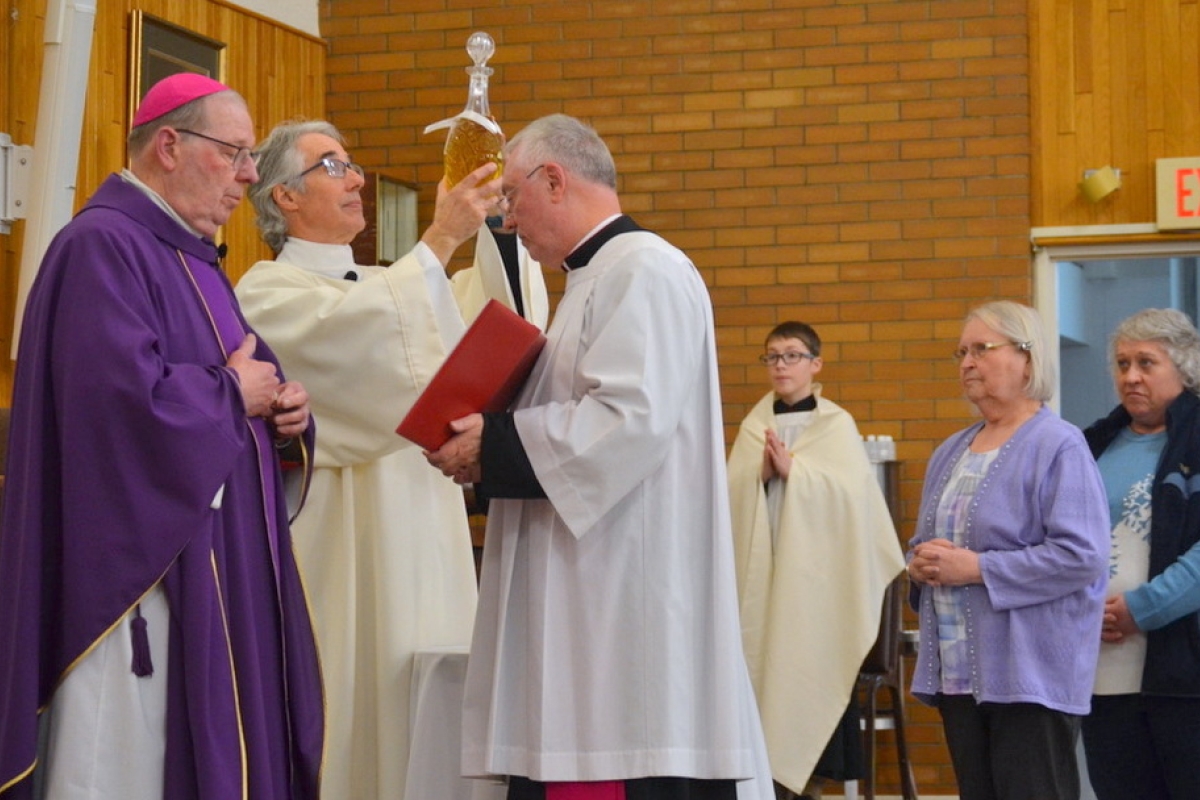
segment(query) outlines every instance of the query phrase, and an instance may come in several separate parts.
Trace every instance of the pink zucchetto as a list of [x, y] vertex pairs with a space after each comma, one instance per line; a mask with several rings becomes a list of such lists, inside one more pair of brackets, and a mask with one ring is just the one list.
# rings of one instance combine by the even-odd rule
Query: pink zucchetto
[[229, 87], [206, 76], [186, 72], [171, 75], [161, 80], [149, 89], [138, 108], [133, 121], [134, 128], [154, 120], [190, 102], [217, 92], [228, 91]]

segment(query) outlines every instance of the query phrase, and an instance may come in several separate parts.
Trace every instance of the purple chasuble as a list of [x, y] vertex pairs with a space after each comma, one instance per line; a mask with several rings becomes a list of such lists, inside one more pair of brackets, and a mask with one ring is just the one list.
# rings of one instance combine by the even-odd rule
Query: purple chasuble
[[[235, 297], [229, 290], [229, 285], [223, 274], [213, 264], [202, 262], [192, 256], [182, 256], [182, 260], [189, 272], [211, 316], [215, 330], [226, 358], [241, 344], [247, 334], [247, 327], [240, 317]], [[272, 431], [263, 418], [247, 418], [254, 437], [260, 463], [269, 464], [274, 460]], [[279, 567], [277, 522], [275, 516], [267, 514], [264, 521], [266, 526], [273, 568], [277, 574]], [[276, 501], [275, 481], [260, 479], [264, 500], [263, 509], [274, 508]]]
[[[289, 534], [281, 475], [267, 424], [246, 418], [236, 375], [223, 365], [248, 330], [226, 278], [215, 268], [216, 248], [178, 225], [139, 190], [112, 175], [50, 246], [29, 297], [16, 369], [3, 523], [0, 529], [0, 797], [31, 797], [38, 718], [63, 676], [105, 635], [129, 635], [126, 625], [113, 626], [161, 579], [170, 607], [170, 652], [151, 654], [154, 663], [169, 663], [164, 799], [315, 799], [323, 744], [323, 702], [314, 639]], [[261, 341], [255, 357], [279, 364]], [[312, 451], [311, 425], [304, 444]]]

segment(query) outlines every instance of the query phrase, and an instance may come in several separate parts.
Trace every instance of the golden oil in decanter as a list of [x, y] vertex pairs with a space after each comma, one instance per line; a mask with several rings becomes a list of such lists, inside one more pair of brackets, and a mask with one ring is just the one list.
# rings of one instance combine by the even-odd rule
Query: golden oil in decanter
[[503, 170], [503, 159], [502, 150], [504, 143], [503, 137], [488, 130], [475, 121], [465, 117], [459, 117], [455, 122], [447, 139], [444, 151], [444, 161], [445, 177], [448, 185], [453, 186], [479, 167], [488, 162], [497, 163], [498, 169], [491, 179], [500, 177]]

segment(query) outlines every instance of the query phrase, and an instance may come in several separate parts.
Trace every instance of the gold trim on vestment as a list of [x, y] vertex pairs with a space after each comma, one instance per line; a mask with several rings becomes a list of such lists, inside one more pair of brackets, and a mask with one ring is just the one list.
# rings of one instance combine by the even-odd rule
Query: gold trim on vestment
[[227, 646], [226, 650], [229, 663], [232, 690], [237, 724], [241, 764], [242, 798], [248, 800], [248, 760], [238, 685], [236, 666], [234, 660], [232, 643], [225, 603], [225, 597], [222, 589], [215, 551], [210, 549], [210, 562], [217, 591], [223, 629]]

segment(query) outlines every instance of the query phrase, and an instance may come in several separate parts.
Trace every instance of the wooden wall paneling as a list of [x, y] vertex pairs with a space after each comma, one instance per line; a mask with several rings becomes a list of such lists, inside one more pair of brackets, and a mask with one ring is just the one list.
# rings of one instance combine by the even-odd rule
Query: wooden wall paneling
[[[0, 131], [12, 136], [14, 128], [13, 95], [17, 89], [16, 72], [12, 56], [16, 25], [2, 25], [0, 29], [0, 106]], [[10, 297], [15, 295], [16, 285], [17, 244], [24, 231], [24, 224], [15, 222], [9, 235], [0, 235], [0, 297]], [[0, 335], [0, 345], [5, 353], [9, 352], [12, 326], [12, 307], [10, 303], [5, 313], [0, 313], [0, 325], [4, 330]], [[10, 361], [4, 357], [0, 371], [0, 392], [4, 398], [9, 397]], [[20, 139], [14, 138], [14, 144], [25, 144]]]
[[[1054, 70], [1056, 61], [1054, 57], [1053, 29], [1048, 27], [1054, 16], [1051, 11], [1038, 12], [1035, 0], [1030, 0], [1029, 29], [1030, 84], [1031, 94], [1030, 137], [1031, 153], [1045, 153], [1053, 164], [1052, 152], [1057, 148], [1056, 138], [1047, 130], [1046, 117], [1055, 118], [1048, 114], [1038, 104], [1034, 98], [1038, 97], [1042, 84], [1032, 78], [1042, 73]], [[1046, 161], [1032, 158], [1030, 173], [1030, 220], [1037, 220], [1045, 217], [1044, 205], [1047, 191], [1045, 170], [1037, 168]]]
[[1120, 221], [1119, 210], [1127, 206], [1136, 193], [1136, 171], [1133, 166], [1133, 149], [1128, 139], [1130, 132], [1117, 122], [1126, 118], [1130, 112], [1131, 88], [1144, 82], [1130, 64], [1130, 40], [1135, 37], [1123, 27], [1123, 13], [1104, 0], [1089, 0], [1093, 7], [1093, 51], [1087, 55], [1093, 63], [1098, 78], [1094, 91], [1095, 107], [1081, 136], [1087, 147], [1077, 154], [1083, 159], [1075, 162], [1075, 178], [1080, 181], [1085, 170], [1110, 166], [1121, 169], [1123, 177], [1129, 177], [1128, 190], [1122, 187], [1119, 204], [1114, 197], [1096, 204], [1090, 203], [1076, 190], [1073, 194], [1075, 207], [1088, 219], [1087, 224], [1113, 224]]
[[1062, 187], [1070, 184], [1074, 170], [1075, 120], [1089, 109], [1078, 109], [1079, 86], [1091, 87], [1091, 72], [1078, 76], [1075, 65], [1089, 63], [1078, 55], [1090, 45], [1085, 34], [1091, 28], [1085, 24], [1083, 31], [1075, 18], [1076, 5], [1073, 0], [1059, 0], [1045, 4], [1031, 0], [1030, 9], [1031, 53], [1036, 54], [1031, 61], [1033, 88], [1031, 128], [1033, 132], [1033, 196], [1031, 200], [1031, 216], [1033, 225], [1044, 225], [1048, 219], [1063, 217], [1063, 207], [1070, 203]]
[[1031, 51], [1039, 55], [1033, 62], [1033, 81], [1032, 126], [1035, 131], [1033, 154], [1034, 194], [1031, 204], [1033, 225], [1038, 226], [1068, 217], [1075, 191], [1078, 141], [1076, 120], [1088, 120], [1091, 114], [1093, 77], [1089, 68], [1082, 77], [1077, 75], [1077, 65], [1091, 63], [1082, 54], [1092, 47], [1089, 0], [1058, 0], [1049, 4], [1031, 0]]
[[1097, 16], [1107, 32], [1106, 56], [1093, 56], [1093, 58], [1107, 58], [1111, 66], [1105, 88], [1110, 105], [1108, 116], [1097, 116], [1089, 135], [1103, 138], [1109, 145], [1106, 155], [1087, 168], [1109, 165], [1122, 169], [1123, 185], [1118, 194], [1093, 205], [1080, 198], [1080, 207], [1089, 213], [1089, 224], [1112, 224], [1118, 220], [1114, 209], [1127, 208], [1138, 199], [1138, 183], [1146, 177], [1135, 163], [1139, 155], [1133, 140], [1135, 135], [1123, 121], [1140, 118], [1136, 109], [1143, 104], [1137, 93], [1144, 90], [1143, 65], [1133, 63], [1137, 50], [1138, 33], [1128, 29], [1129, 20], [1124, 12], [1120, 9]]
[[[34, 128], [41, 77], [45, 0], [12, 0], [6, 7], [6, 17], [0, 38], [5, 44], [0, 69], [3, 74], [3, 96], [0, 100], [0, 116], [4, 132], [8, 133], [16, 144], [32, 145], [34, 141]], [[25, 222], [17, 221], [13, 226], [11, 235], [3, 237], [0, 246], [0, 357], [0, 402], [7, 405], [10, 399], [13, 362], [9, 359], [21, 248], [24, 240]]]
[[1090, 55], [1095, 44], [1093, 40], [1095, 33], [1093, 10], [1093, 0], [1075, 0], [1075, 2], [1059, 5], [1059, 13], [1068, 12], [1067, 16], [1071, 24], [1062, 26], [1062, 35], [1070, 37], [1071, 47], [1059, 50], [1064, 54], [1071, 54], [1068, 63], [1072, 80], [1069, 85], [1075, 93], [1091, 93], [1095, 86], [1093, 64]]
[[1145, 221], [1153, 221], [1156, 216], [1154, 154], [1150, 143], [1153, 135], [1162, 131], [1164, 123], [1162, 54], [1178, 45], [1177, 35], [1164, 38], [1162, 27], [1164, 7], [1175, 3], [1143, 2], [1139, 25], [1131, 24], [1139, 17], [1130, 9], [1111, 15], [1111, 25], [1116, 29], [1120, 26], [1127, 38], [1129, 65], [1125, 98], [1126, 107], [1122, 118], [1130, 123], [1139, 119], [1140, 124], [1113, 125], [1114, 138], [1127, 149], [1114, 156], [1130, 164], [1128, 175], [1122, 174], [1122, 192], [1129, 188], [1123, 203], [1150, 210]]
[[[13, 136], [14, 124], [13, 97], [18, 85], [15, 76], [14, 61], [12, 57], [17, 25], [2, 25], [0, 29], [0, 132]], [[0, 296], [6, 297], [15, 295], [17, 254], [17, 239], [23, 235], [24, 223], [15, 223], [9, 235], [0, 235]], [[0, 313], [0, 326], [4, 326], [4, 331], [0, 336], [0, 347], [9, 352], [12, 323], [11, 303], [6, 313]], [[10, 375], [8, 358], [4, 358], [0, 373], [0, 390], [5, 398], [9, 397], [8, 384]], [[21, 140], [14, 137], [14, 144], [25, 144]]]
[[[1194, 0], [1030, 0], [1033, 103], [1033, 176], [1032, 219], [1034, 226], [1078, 226], [1133, 223], [1146, 224], [1155, 220], [1154, 163], [1159, 158], [1200, 154], [1200, 11]], [[1076, 190], [1083, 171], [1107, 165], [1122, 169], [1123, 186], [1117, 193], [1097, 204], [1087, 203]]]
[[1144, 88], [1146, 110], [1145, 125], [1139, 127], [1144, 131], [1162, 131], [1166, 123], [1167, 99], [1173, 81], [1181, 76], [1178, 67], [1182, 44], [1177, 33], [1173, 36], [1166, 35], [1168, 30], [1178, 31], [1179, 5], [1172, 3], [1154, 2], [1146, 4], [1147, 14], [1146, 24], [1134, 33], [1143, 57], [1145, 84]]
[[1043, 156], [1042, 161], [1035, 157], [1033, 163], [1043, 165], [1043, 169], [1035, 171], [1035, 185], [1040, 187], [1032, 206], [1035, 226], [1039, 219], [1060, 216], [1073, 200], [1075, 182], [1075, 151], [1078, 145], [1078, 120], [1088, 119], [1091, 112], [1092, 73], [1089, 68], [1082, 76], [1077, 74], [1078, 52], [1091, 47], [1089, 15], [1084, 14], [1081, 23], [1075, 11], [1082, 5], [1074, 0], [1060, 0], [1052, 4], [1039, 4], [1034, 0], [1038, 22], [1034, 25], [1044, 31], [1030, 49], [1041, 54], [1035, 74], [1041, 76], [1042, 84], [1057, 88], [1049, 104], [1033, 102], [1032, 125], [1040, 134], [1034, 152]]
[[[1161, 53], [1178, 44], [1178, 35], [1164, 38], [1162, 28], [1162, 9], [1169, 4], [1158, 0], [1143, 4], [1145, 14], [1141, 24], [1135, 24], [1129, 11], [1111, 17], [1113, 28], [1120, 27], [1127, 39], [1128, 68], [1124, 71], [1127, 77], [1125, 102], [1126, 110], [1119, 125], [1113, 120], [1114, 137], [1125, 149], [1114, 153], [1114, 158], [1130, 165], [1123, 170], [1123, 185], [1130, 188], [1122, 204], [1107, 204], [1111, 208], [1133, 208], [1149, 223], [1156, 218], [1154, 154], [1149, 145], [1151, 133], [1161, 131], [1163, 125]], [[1128, 170], [1128, 182], [1124, 175], [1124, 170]], [[1120, 221], [1134, 221], [1128, 217]]]
[[1174, 14], [1164, 25], [1165, 30], [1177, 30], [1180, 34], [1169, 44], [1163, 41], [1162, 48], [1163, 117], [1160, 136], [1153, 152], [1154, 158], [1165, 157], [1164, 153], [1185, 153], [1200, 140], [1200, 110], [1195, 103], [1189, 102], [1189, 94], [1195, 91], [1195, 84], [1200, 75], [1200, 48], [1188, 47], [1185, 43], [1195, 41], [1200, 32], [1197, 28], [1197, 4], [1187, 3], [1173, 8]]
[[[78, 173], [80, 179], [76, 193], [76, 208], [80, 207], [95, 189], [104, 176], [124, 166], [126, 162], [125, 139], [128, 124], [129, 46], [127, 17], [110, 16], [109, 3], [99, 3], [89, 69], [88, 97], [85, 109]], [[119, 31], [109, 31], [108, 26], [114, 23], [120, 24]]]

